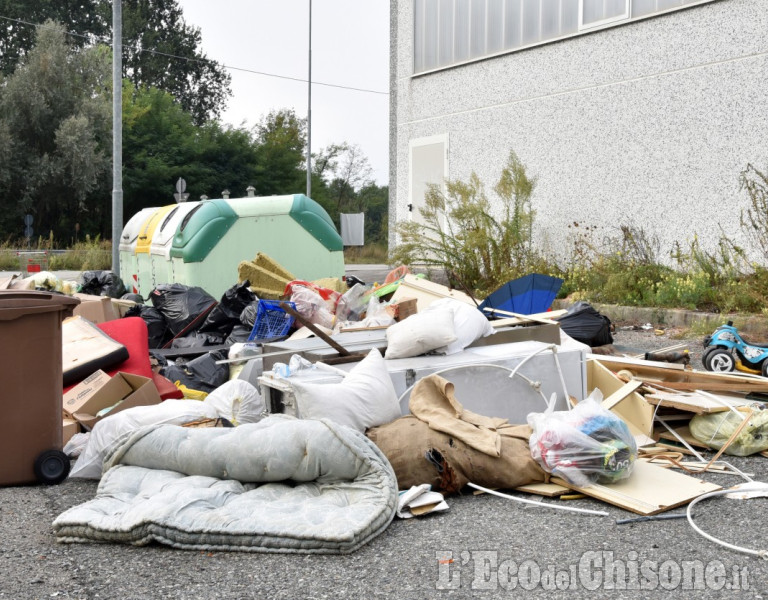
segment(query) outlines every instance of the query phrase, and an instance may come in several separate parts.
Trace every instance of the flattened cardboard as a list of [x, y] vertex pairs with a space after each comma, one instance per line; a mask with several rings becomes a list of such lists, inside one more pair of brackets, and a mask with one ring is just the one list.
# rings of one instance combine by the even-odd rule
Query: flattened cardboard
[[[64, 399], [64, 409], [68, 416], [74, 419], [89, 429], [105, 416], [114, 414], [131, 407], [159, 404], [161, 399], [152, 379], [138, 375], [121, 372], [110, 378], [104, 371], [99, 371], [68, 392]], [[101, 410], [113, 407], [106, 415], [96, 416]]]
[[720, 486], [668, 469], [643, 461], [636, 461], [631, 476], [627, 479], [608, 485], [597, 484], [584, 488], [576, 486], [556, 477], [552, 481], [586, 495], [641, 515], [654, 515], [688, 503], [700, 495], [721, 489]]

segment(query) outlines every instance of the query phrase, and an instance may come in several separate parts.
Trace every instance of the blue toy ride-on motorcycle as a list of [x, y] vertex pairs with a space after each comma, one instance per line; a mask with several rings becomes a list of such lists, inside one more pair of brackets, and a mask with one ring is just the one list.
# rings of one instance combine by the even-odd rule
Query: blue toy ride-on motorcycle
[[704, 339], [705, 350], [702, 356], [702, 363], [705, 369], [714, 372], [730, 372], [736, 370], [768, 377], [768, 344], [757, 344], [746, 341], [738, 332], [731, 320], [727, 324], [719, 326], [712, 334]]

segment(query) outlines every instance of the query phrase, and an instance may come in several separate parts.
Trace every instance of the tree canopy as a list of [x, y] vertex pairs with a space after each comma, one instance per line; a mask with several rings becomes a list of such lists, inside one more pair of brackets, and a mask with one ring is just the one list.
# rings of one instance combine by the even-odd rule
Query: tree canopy
[[[108, 45], [85, 45], [68, 33], [64, 25], [48, 21], [37, 28], [36, 37], [28, 50], [18, 53], [16, 66], [4, 77], [0, 74], [0, 240], [19, 240], [24, 230], [24, 215], [33, 215], [35, 236], [53, 234], [62, 246], [72, 242], [75, 231], [105, 238], [111, 234], [111, 186], [112, 103], [111, 52]], [[273, 110], [251, 129], [230, 127], [213, 118], [203, 123], [168, 91], [151, 85], [138, 84], [129, 78], [123, 79], [123, 181], [125, 221], [142, 208], [173, 204], [174, 183], [183, 176], [191, 199], [220, 197], [226, 188], [234, 198], [245, 196], [247, 187], [254, 186], [257, 195], [305, 193], [306, 185], [306, 122], [291, 109]], [[369, 163], [358, 147], [343, 143], [320, 150], [313, 158], [312, 195], [339, 225], [339, 212], [366, 212], [366, 239], [385, 240], [388, 188], [376, 186], [371, 180]]]
[[[134, 83], [135, 88], [156, 87], [172, 94], [184, 109], [192, 114], [194, 122], [200, 124], [221, 114], [231, 93], [229, 75], [225, 68], [214, 61], [208, 59], [201, 49], [200, 29], [187, 24], [177, 0], [134, 0], [123, 4], [123, 75]], [[33, 48], [35, 41], [35, 25], [50, 20], [61, 23], [67, 32], [69, 45], [86, 49], [100, 43], [110, 45], [112, 33], [112, 0], [0, 0], [0, 14], [4, 17], [0, 29], [0, 73], [6, 76], [12, 74], [19, 63]]]

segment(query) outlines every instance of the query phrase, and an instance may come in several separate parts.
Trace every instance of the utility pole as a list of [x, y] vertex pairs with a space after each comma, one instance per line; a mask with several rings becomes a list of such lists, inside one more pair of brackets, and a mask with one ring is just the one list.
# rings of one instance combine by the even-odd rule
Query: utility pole
[[121, 0], [113, 0], [113, 74], [113, 180], [112, 203], [112, 271], [119, 276], [120, 272], [119, 243], [121, 238], [123, 225], [122, 155], [122, 19]]
[[307, 131], [307, 176], [306, 193], [307, 197], [311, 198], [311, 109], [312, 61], [311, 51], [312, 43], [312, 0], [309, 0], [309, 22], [308, 67], [308, 108]]

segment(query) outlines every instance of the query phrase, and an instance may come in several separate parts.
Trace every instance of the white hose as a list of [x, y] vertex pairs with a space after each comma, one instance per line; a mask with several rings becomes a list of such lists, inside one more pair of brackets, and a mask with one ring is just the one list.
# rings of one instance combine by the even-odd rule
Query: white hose
[[[692, 511], [693, 507], [699, 502], [706, 499], [731, 493], [735, 490], [727, 489], [708, 493], [698, 497], [691, 501], [687, 508], [686, 516], [689, 523], [694, 530], [702, 536], [715, 543], [722, 546], [735, 551], [760, 557], [764, 559], [768, 560], [768, 550], [756, 550], [739, 546], [725, 542], [708, 534], [702, 530], [693, 522]], [[765, 484], [764, 489], [768, 490], [768, 484]]]
[[486, 493], [500, 497], [516, 501], [522, 503], [534, 505], [540, 507], [549, 508], [571, 512], [601, 516], [608, 516], [607, 512], [603, 511], [584, 509], [573, 507], [569, 507], [521, 498], [509, 495], [487, 488], [469, 482], [468, 486]]

